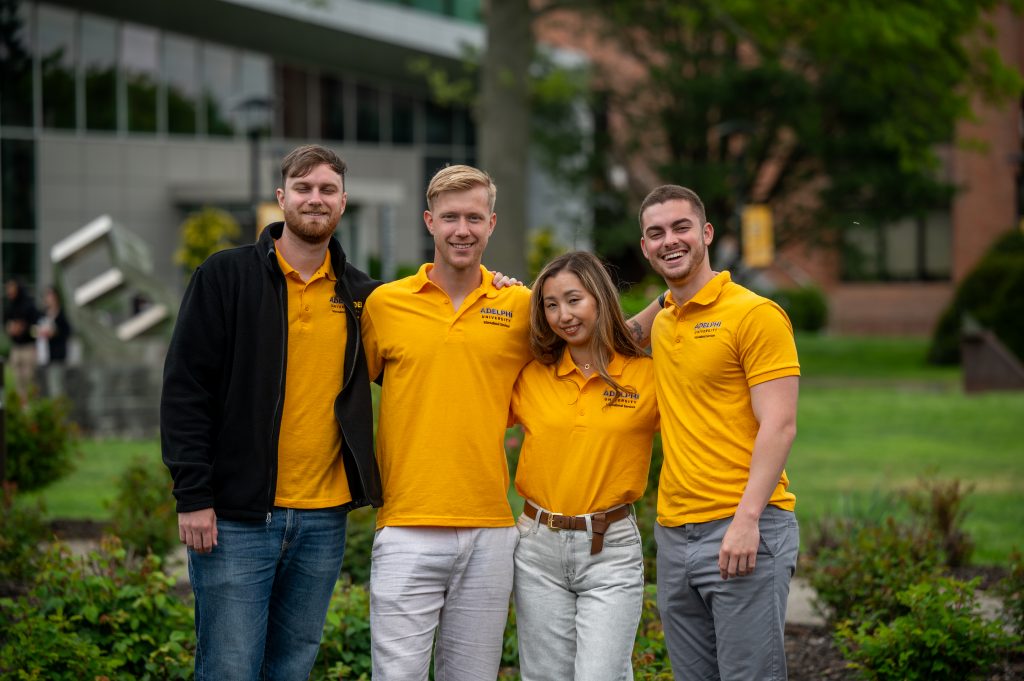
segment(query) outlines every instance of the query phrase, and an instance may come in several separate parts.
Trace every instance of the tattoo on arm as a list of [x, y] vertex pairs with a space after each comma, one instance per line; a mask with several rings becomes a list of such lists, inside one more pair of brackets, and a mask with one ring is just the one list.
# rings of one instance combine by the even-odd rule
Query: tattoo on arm
[[645, 340], [645, 336], [642, 329], [641, 324], [635, 320], [630, 321], [631, 330], [632, 334], [637, 343], [643, 344]]

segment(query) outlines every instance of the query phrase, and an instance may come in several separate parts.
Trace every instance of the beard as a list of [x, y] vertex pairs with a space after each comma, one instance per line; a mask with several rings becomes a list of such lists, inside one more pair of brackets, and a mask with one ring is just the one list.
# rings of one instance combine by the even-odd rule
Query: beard
[[304, 242], [316, 245], [322, 244], [332, 236], [340, 220], [340, 212], [336, 215], [330, 214], [326, 215], [324, 219], [311, 219], [297, 210], [288, 208], [285, 212], [285, 222], [288, 229], [297, 237]]
[[656, 257], [650, 260], [652, 269], [668, 283], [684, 283], [693, 277], [707, 257], [707, 246], [701, 241], [692, 246], [689, 251], [679, 260], [672, 263], [667, 263]]

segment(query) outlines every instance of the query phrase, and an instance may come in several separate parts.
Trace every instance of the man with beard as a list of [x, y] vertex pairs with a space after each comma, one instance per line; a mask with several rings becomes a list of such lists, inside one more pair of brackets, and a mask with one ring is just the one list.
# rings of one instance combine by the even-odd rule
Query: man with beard
[[642, 253], [669, 286], [664, 309], [656, 318], [651, 335], [665, 458], [659, 484], [657, 537], [658, 602], [670, 657], [677, 678], [774, 681], [787, 678], [783, 640], [785, 613], [790, 579], [796, 567], [799, 534], [794, 512], [795, 499], [784, 469], [796, 431], [799, 366], [792, 328], [786, 314], [774, 303], [731, 281], [729, 272], [713, 272], [707, 255], [714, 233], [698, 194], [682, 186], [666, 185], [654, 189], [641, 204]]
[[364, 301], [378, 283], [350, 265], [333, 234], [346, 207], [345, 162], [328, 149], [311, 145], [297, 148], [281, 162], [282, 187], [275, 191], [286, 220], [267, 226], [256, 243], [212, 254], [194, 273], [186, 291], [166, 359], [161, 408], [162, 453], [174, 481], [180, 540], [188, 547], [189, 575], [194, 592], [197, 641], [195, 673], [196, 680], [306, 680], [317, 655], [328, 604], [342, 563], [348, 510], [365, 505], [381, 506], [380, 479], [373, 452], [372, 413], [367, 366], [360, 345], [360, 316]]

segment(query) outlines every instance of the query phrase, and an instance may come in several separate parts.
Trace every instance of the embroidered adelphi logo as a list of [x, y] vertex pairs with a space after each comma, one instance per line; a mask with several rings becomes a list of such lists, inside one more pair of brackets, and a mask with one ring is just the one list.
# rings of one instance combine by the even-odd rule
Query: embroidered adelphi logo
[[615, 399], [615, 391], [607, 388], [602, 394], [609, 406], [622, 408], [635, 409], [640, 398], [640, 394], [635, 392], [626, 392], [622, 394], [611, 404], [611, 400]]
[[506, 328], [510, 328], [513, 315], [513, 311], [491, 307], [483, 307], [480, 311], [481, 318], [484, 324], [499, 326]]
[[330, 299], [331, 311], [334, 313], [344, 313], [344, 303], [341, 297], [337, 296], [332, 296]]
[[714, 337], [716, 335], [717, 331], [722, 325], [722, 321], [712, 321], [708, 322], [700, 322], [694, 325], [694, 338], [697, 339]]

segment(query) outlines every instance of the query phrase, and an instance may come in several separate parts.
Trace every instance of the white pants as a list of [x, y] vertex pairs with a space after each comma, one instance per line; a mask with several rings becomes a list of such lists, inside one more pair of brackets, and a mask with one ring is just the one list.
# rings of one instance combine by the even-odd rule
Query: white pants
[[631, 657], [642, 608], [644, 583], [642, 551], [639, 532], [633, 514], [611, 524], [605, 533], [602, 552], [591, 556], [591, 533], [581, 530], [553, 530], [524, 514], [518, 518], [519, 542], [515, 554], [515, 598], [522, 681], [632, 681]]
[[498, 673], [513, 577], [513, 554], [518, 537], [517, 528], [384, 527], [376, 533], [372, 553], [370, 600], [373, 681], [427, 681], [432, 645], [436, 635], [434, 681], [494, 681]]

